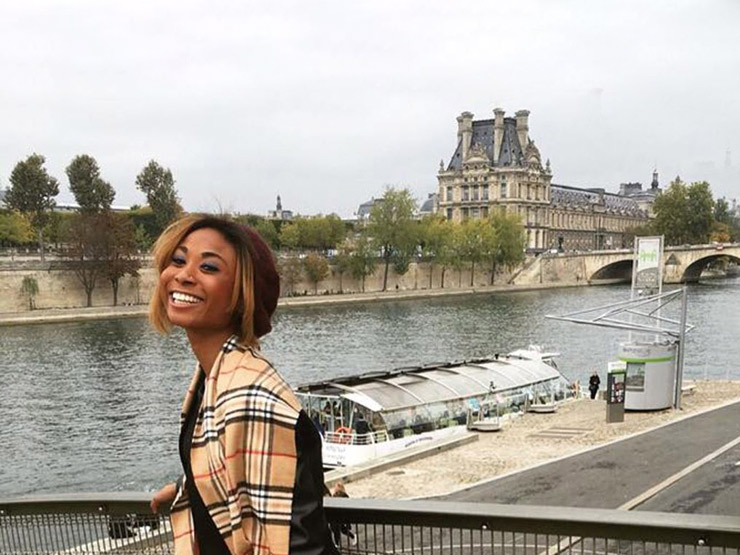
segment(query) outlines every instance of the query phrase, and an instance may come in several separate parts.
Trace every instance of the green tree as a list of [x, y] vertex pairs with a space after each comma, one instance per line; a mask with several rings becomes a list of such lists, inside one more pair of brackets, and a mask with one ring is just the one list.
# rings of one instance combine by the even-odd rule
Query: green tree
[[698, 244], [705, 244], [709, 242], [714, 222], [714, 199], [709, 185], [706, 181], [692, 183], [687, 189], [687, 199], [689, 218], [686, 222], [691, 243]]
[[329, 265], [325, 257], [314, 253], [310, 253], [305, 258], [303, 262], [305, 273], [309, 280], [314, 286], [314, 293], [316, 296], [318, 283], [324, 279], [329, 275]]
[[466, 262], [465, 256], [467, 240], [463, 226], [460, 222], [453, 225], [451, 237], [451, 243], [450, 248], [446, 254], [446, 257], [443, 263], [445, 267], [449, 267], [458, 272], [458, 287], [461, 287], [462, 281], [462, 271]]
[[657, 197], [653, 205], [654, 219], [651, 226], [657, 234], [664, 234], [666, 245], [697, 244], [705, 243], [709, 241], [714, 221], [714, 213], [715, 209], [711, 191], [707, 182], [698, 182], [687, 186], [677, 177], [663, 193]]
[[282, 247], [289, 250], [294, 250], [298, 248], [301, 242], [300, 226], [296, 223], [288, 223], [281, 228], [279, 235], [279, 240]]
[[65, 170], [69, 180], [70, 188], [82, 212], [98, 212], [110, 210], [111, 205], [115, 196], [115, 192], [112, 186], [100, 177], [100, 171], [96, 160], [91, 156], [85, 154], [76, 156]]
[[376, 252], [372, 243], [368, 238], [366, 234], [362, 233], [357, 237], [352, 254], [350, 266], [350, 272], [354, 279], [361, 281], [361, 290], [365, 293], [365, 282], [366, 278], [374, 273], [376, 265]]
[[[419, 240], [422, 251], [422, 256], [428, 260], [429, 268], [429, 289], [433, 288], [433, 276], [435, 263], [443, 260], [446, 252], [449, 248], [451, 243], [451, 228], [452, 224], [442, 216], [436, 215], [427, 216], [420, 222], [419, 235]], [[443, 266], [443, 275], [445, 269]]]
[[491, 264], [490, 275], [490, 284], [494, 285], [495, 273], [500, 266], [509, 270], [524, 262], [526, 241], [524, 228], [518, 214], [500, 211], [494, 211], [489, 217], [488, 222], [493, 231], [487, 238], [485, 251], [487, 257]]
[[45, 162], [44, 156], [34, 153], [25, 160], [19, 161], [12, 171], [10, 178], [11, 187], [6, 191], [5, 200], [6, 205], [9, 209], [19, 211], [28, 217], [38, 237], [41, 260], [45, 260], [44, 228], [48, 221], [50, 213], [55, 205], [54, 199], [59, 193], [58, 181], [54, 177], [50, 176], [44, 166]]
[[162, 167], [152, 159], [142, 170], [136, 178], [136, 187], [146, 195], [148, 204], [154, 213], [157, 226], [157, 236], [172, 222], [181, 216], [183, 212], [175, 187], [175, 181], [169, 168]]
[[277, 249], [280, 243], [278, 231], [271, 221], [263, 218], [256, 221], [256, 223], [252, 226], [257, 232], [273, 249]]
[[383, 196], [372, 208], [367, 228], [375, 245], [380, 252], [384, 263], [383, 291], [387, 291], [387, 281], [389, 265], [395, 256], [395, 263], [403, 262], [404, 258], [410, 256], [416, 244], [416, 229], [413, 217], [417, 204], [408, 189], [397, 190], [393, 188], [388, 188]]
[[34, 234], [32, 227], [28, 219], [22, 213], [15, 211], [2, 211], [0, 214], [0, 244], [6, 244], [17, 245], [29, 243], [33, 240]]
[[462, 258], [471, 264], [470, 286], [474, 286], [474, 277], [476, 264], [483, 260], [486, 253], [488, 238], [493, 232], [493, 229], [486, 220], [478, 219], [467, 219], [460, 226], [457, 249]]
[[29, 276], [25, 276], [22, 281], [21, 286], [21, 293], [26, 296], [27, 296], [29, 304], [29, 310], [33, 310], [36, 308], [35, 301], [35, 296], [39, 293], [39, 289], [37, 280], [33, 277]]
[[103, 222], [105, 228], [106, 250], [104, 260], [104, 273], [111, 285], [113, 293], [113, 305], [117, 306], [120, 279], [126, 275], [137, 277], [141, 263], [137, 255], [137, 238], [136, 233], [137, 229], [130, 218], [125, 214], [107, 213]]

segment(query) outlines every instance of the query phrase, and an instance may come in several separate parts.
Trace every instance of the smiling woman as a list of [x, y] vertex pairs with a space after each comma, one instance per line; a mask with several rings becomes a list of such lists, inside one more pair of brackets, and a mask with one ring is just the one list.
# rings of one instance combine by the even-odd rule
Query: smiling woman
[[290, 387], [259, 351], [259, 338], [271, 330], [271, 317], [277, 305], [279, 281], [270, 249], [252, 229], [224, 219], [207, 216], [188, 216], [171, 225], [162, 235], [153, 249], [159, 277], [150, 305], [150, 318], [155, 328], [166, 334], [174, 325], [184, 329], [198, 363], [183, 404], [179, 447], [184, 474], [177, 483], [169, 484], [155, 494], [150, 505], [155, 513], [162, 504], [172, 504], [171, 515], [176, 554], [269, 553], [277, 555], [291, 553], [336, 553], [323, 512], [323, 468], [319, 433], [296, 399]]

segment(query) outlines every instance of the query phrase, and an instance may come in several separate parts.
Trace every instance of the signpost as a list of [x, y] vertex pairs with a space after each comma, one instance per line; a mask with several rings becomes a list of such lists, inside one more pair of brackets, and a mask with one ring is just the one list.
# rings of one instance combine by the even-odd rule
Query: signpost
[[607, 423], [624, 422], [625, 385], [626, 387], [626, 362], [622, 361], [608, 362], [607, 385], [607, 410], [606, 419]]

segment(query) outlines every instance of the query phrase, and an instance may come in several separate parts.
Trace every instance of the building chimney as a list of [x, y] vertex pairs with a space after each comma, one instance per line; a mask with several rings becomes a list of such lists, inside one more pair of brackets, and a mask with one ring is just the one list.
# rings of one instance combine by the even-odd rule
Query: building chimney
[[461, 114], [457, 119], [458, 123], [458, 135], [462, 140], [462, 159], [463, 163], [467, 159], [471, 146], [473, 129], [472, 128], [473, 114], [466, 111]]
[[495, 118], [494, 123], [494, 137], [493, 160], [494, 165], [498, 164], [504, 131], [504, 110], [500, 108], [495, 108], [494, 111]]
[[520, 110], [516, 112], [516, 125], [519, 142], [521, 147], [522, 151], [527, 147], [529, 141], [528, 132], [528, 117], [530, 113], [528, 110]]

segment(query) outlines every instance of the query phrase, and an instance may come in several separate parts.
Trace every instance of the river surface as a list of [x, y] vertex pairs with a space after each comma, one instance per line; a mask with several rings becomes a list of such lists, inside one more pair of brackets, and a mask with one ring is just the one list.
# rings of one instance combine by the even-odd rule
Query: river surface
[[[179, 408], [195, 364], [183, 333], [162, 337], [151, 331], [145, 318], [93, 322], [6, 327], [0, 328], [0, 424], [0, 496], [85, 491], [152, 490], [179, 474], [177, 447]], [[545, 319], [545, 314], [559, 314], [627, 299], [630, 291], [624, 286], [576, 288], [337, 306], [280, 309], [273, 331], [264, 341], [263, 350], [291, 384], [368, 371], [439, 361], [476, 357], [537, 344], [563, 353], [558, 362], [565, 375], [585, 383], [591, 370], [598, 370], [604, 383], [607, 361], [615, 359], [618, 343], [626, 338], [624, 333]], [[688, 338], [685, 375], [689, 378], [740, 379], [740, 279], [709, 281], [690, 286], [688, 320], [697, 326]]]

